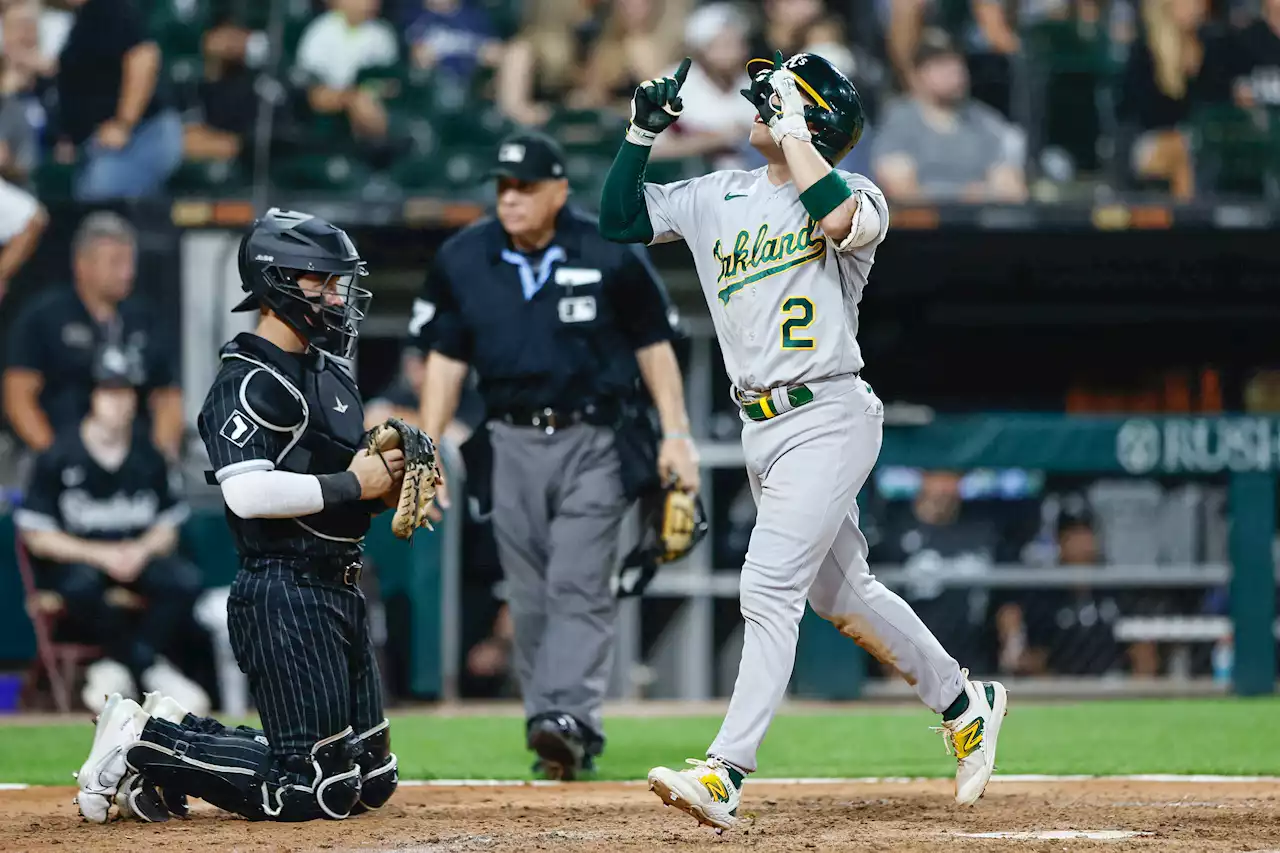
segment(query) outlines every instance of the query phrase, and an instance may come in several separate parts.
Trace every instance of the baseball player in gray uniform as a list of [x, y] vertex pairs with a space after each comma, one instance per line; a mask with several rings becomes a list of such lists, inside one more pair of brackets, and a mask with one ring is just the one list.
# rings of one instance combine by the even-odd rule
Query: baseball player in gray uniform
[[856, 89], [832, 64], [813, 54], [749, 62], [761, 65], [745, 95], [759, 110], [749, 140], [769, 164], [752, 172], [724, 171], [667, 185], [644, 183], [644, 172], [652, 140], [677, 119], [682, 108], [678, 93], [689, 64], [687, 59], [672, 77], [645, 82], [635, 91], [631, 125], [602, 190], [601, 231], [612, 240], [651, 243], [684, 239], [692, 253], [743, 419], [742, 445], [758, 514], [741, 575], [740, 601], [746, 629], [741, 664], [725, 720], [705, 759], [690, 759], [685, 770], [655, 767], [647, 778], [659, 798], [720, 831], [733, 825], [745, 775], [757, 769], [756, 754], [790, 681], [805, 602], [876, 658], [900, 672], [926, 705], [943, 716], [940, 730], [958, 762], [954, 796], [961, 805], [977, 802], [990, 778], [1008, 695], [1001, 683], [972, 681], [908, 606], [869, 573], [866, 541], [859, 529], [856, 498], [876, 461], [882, 442], [883, 405], [861, 374], [857, 307], [890, 216], [882, 192], [867, 178], [832, 169], [859, 140], [864, 113]]

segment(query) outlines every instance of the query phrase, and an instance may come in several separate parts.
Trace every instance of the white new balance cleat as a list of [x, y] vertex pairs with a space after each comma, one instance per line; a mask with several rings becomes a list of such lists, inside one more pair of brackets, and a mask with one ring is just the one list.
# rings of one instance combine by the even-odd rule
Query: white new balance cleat
[[87, 759], [76, 774], [79, 786], [77, 801], [81, 814], [91, 822], [106, 824], [110, 807], [121, 781], [128, 771], [125, 755], [127, 748], [138, 740], [148, 717], [141, 707], [131, 699], [124, 699], [118, 694], [111, 694], [98, 719], [94, 741]]
[[957, 769], [955, 787], [955, 800], [962, 805], [972, 805], [982, 797], [995, 768], [997, 741], [1004, 718], [1007, 713], [1007, 690], [998, 682], [972, 681], [968, 679], [968, 670], [962, 670], [965, 680], [964, 689], [969, 701], [968, 707], [956, 720], [946, 721], [934, 730], [942, 733], [948, 753], [957, 757]]
[[706, 759], [687, 759], [686, 763], [693, 766], [682, 771], [663, 767], [653, 768], [648, 775], [649, 788], [668, 806], [673, 806], [693, 816], [702, 824], [713, 827], [719, 832], [734, 826], [741, 793], [740, 787], [732, 782], [727, 765], [713, 757]]

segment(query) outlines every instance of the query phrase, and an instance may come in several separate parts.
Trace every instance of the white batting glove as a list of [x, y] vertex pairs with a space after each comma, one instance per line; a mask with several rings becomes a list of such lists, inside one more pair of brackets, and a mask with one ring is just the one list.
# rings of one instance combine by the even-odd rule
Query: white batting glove
[[781, 146], [783, 139], [789, 136], [808, 143], [813, 139], [805, 119], [805, 103], [799, 90], [794, 74], [789, 70], [782, 69], [772, 72], [769, 81], [779, 102], [777, 116], [768, 126], [775, 143]]

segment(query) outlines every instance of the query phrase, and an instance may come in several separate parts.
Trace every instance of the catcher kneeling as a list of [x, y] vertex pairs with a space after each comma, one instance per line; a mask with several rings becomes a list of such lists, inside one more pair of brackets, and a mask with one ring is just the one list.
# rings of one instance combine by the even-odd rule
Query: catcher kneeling
[[257, 329], [238, 336], [221, 351], [221, 366], [197, 421], [211, 462], [210, 482], [220, 487], [241, 563], [227, 604], [231, 644], [262, 718], [262, 729], [226, 726], [216, 720], [194, 716], [172, 698], [148, 693], [143, 704], [113, 694], [99, 717], [91, 752], [78, 773], [80, 813], [88, 820], [104, 824], [114, 803], [122, 816], [157, 822], [185, 813], [188, 795], [253, 820], [301, 821], [321, 818], [340, 819], [385, 805], [396, 789], [398, 776], [360, 581], [363, 539], [374, 515], [394, 506], [393, 532], [405, 539], [423, 525], [439, 478], [433, 445], [423, 433], [394, 419], [366, 434], [361, 396], [350, 371], [356, 336], [372, 293], [355, 284], [367, 271], [354, 246], [342, 230], [309, 215], [272, 209], [241, 242], [238, 269], [247, 298], [234, 310], [258, 310]]

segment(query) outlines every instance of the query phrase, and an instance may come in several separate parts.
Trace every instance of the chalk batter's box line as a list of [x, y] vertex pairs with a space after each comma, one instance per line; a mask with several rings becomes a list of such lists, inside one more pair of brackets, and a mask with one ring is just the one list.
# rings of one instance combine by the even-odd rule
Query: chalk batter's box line
[[[1010, 774], [993, 777], [992, 783], [1046, 783], [1084, 781], [1109, 781], [1171, 783], [1280, 783], [1280, 776], [1233, 776], [1202, 774], [1145, 774], [1096, 776], [1079, 775]], [[912, 784], [937, 781], [946, 777], [830, 777], [761, 778], [752, 778], [752, 785]], [[398, 784], [408, 787], [548, 787], [574, 783], [545, 780], [453, 779], [412, 780], [401, 779]], [[20, 791], [34, 788], [58, 786], [35, 786], [22, 783], [0, 783], [0, 791]], [[641, 780], [610, 782], [614, 784], [640, 786], [648, 783]]]

